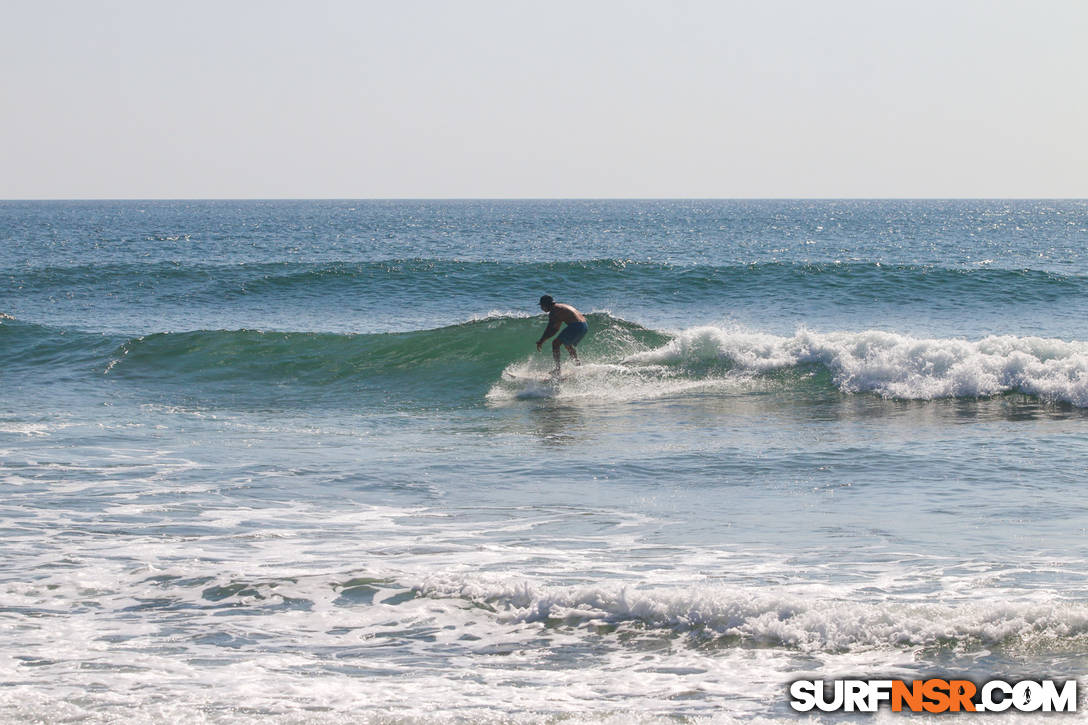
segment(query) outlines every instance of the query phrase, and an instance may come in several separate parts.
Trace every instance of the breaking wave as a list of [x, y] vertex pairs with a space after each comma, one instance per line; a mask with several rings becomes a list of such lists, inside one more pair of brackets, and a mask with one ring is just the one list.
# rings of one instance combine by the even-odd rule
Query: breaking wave
[[818, 333], [802, 329], [789, 336], [702, 326], [673, 333], [655, 330], [601, 312], [588, 316], [592, 333], [579, 348], [587, 366], [565, 368], [565, 377], [553, 383], [543, 379], [551, 364], [550, 355], [532, 349], [543, 319], [497, 315], [436, 329], [376, 334], [215, 330], [158, 333], [133, 338], [38, 325], [10, 319], [0, 320], [0, 360], [8, 371], [31, 372], [44, 378], [109, 378], [165, 388], [183, 387], [192, 395], [229, 393], [257, 399], [271, 395], [302, 400], [327, 393], [327, 399], [374, 395], [389, 403], [406, 400], [435, 405], [467, 405], [535, 397], [559, 397], [621, 401], [690, 394], [741, 393], [770, 380], [778, 390], [834, 390], [844, 394], [866, 393], [893, 399], [983, 398], [1014, 393], [1082, 408], [1088, 407], [1088, 342], [995, 334], [978, 340], [916, 337], [880, 330]]

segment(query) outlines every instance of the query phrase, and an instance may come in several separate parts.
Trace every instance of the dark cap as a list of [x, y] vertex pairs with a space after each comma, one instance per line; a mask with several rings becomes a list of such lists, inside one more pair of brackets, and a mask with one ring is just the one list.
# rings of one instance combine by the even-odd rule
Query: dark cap
[[554, 304], [554, 299], [549, 295], [543, 295], [538, 302], [540, 306], [545, 308], [550, 307]]

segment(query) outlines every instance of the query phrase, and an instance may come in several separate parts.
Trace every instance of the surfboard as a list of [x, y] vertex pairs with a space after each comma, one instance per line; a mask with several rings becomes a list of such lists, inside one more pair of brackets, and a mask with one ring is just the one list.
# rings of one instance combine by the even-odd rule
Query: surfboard
[[534, 373], [528, 373], [516, 372], [507, 370], [503, 372], [503, 376], [508, 379], [515, 382], [528, 382], [542, 384], [555, 384], [569, 377], [569, 375], [559, 375], [549, 374], [544, 376]]

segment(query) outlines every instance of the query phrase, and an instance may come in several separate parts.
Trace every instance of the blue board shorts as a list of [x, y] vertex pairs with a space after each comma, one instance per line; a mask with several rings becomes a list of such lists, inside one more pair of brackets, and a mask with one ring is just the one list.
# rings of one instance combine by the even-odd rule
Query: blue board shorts
[[565, 345], [576, 346], [583, 338], [587, 333], [589, 328], [587, 322], [575, 322], [567, 324], [566, 328], [557, 336], [557, 341]]

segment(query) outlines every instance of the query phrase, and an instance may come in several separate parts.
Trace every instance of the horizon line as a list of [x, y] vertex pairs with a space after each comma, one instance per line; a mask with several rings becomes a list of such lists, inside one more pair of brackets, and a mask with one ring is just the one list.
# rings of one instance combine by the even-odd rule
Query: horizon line
[[495, 201], [499, 202], [550, 201], [1088, 201], [1088, 197], [1062, 196], [753, 196], [720, 197], [714, 196], [610, 197], [606, 196], [596, 197], [585, 196], [571, 197], [534, 196], [514, 197], [467, 196], [463, 197], [423, 196], [324, 197], [318, 196], [250, 197], [246, 196], [232, 197], [104, 197], [20, 197], [0, 199], [0, 203], [19, 202], [131, 202], [188, 201], [198, 202], [215, 201], [343, 201], [360, 202], [383, 201]]

